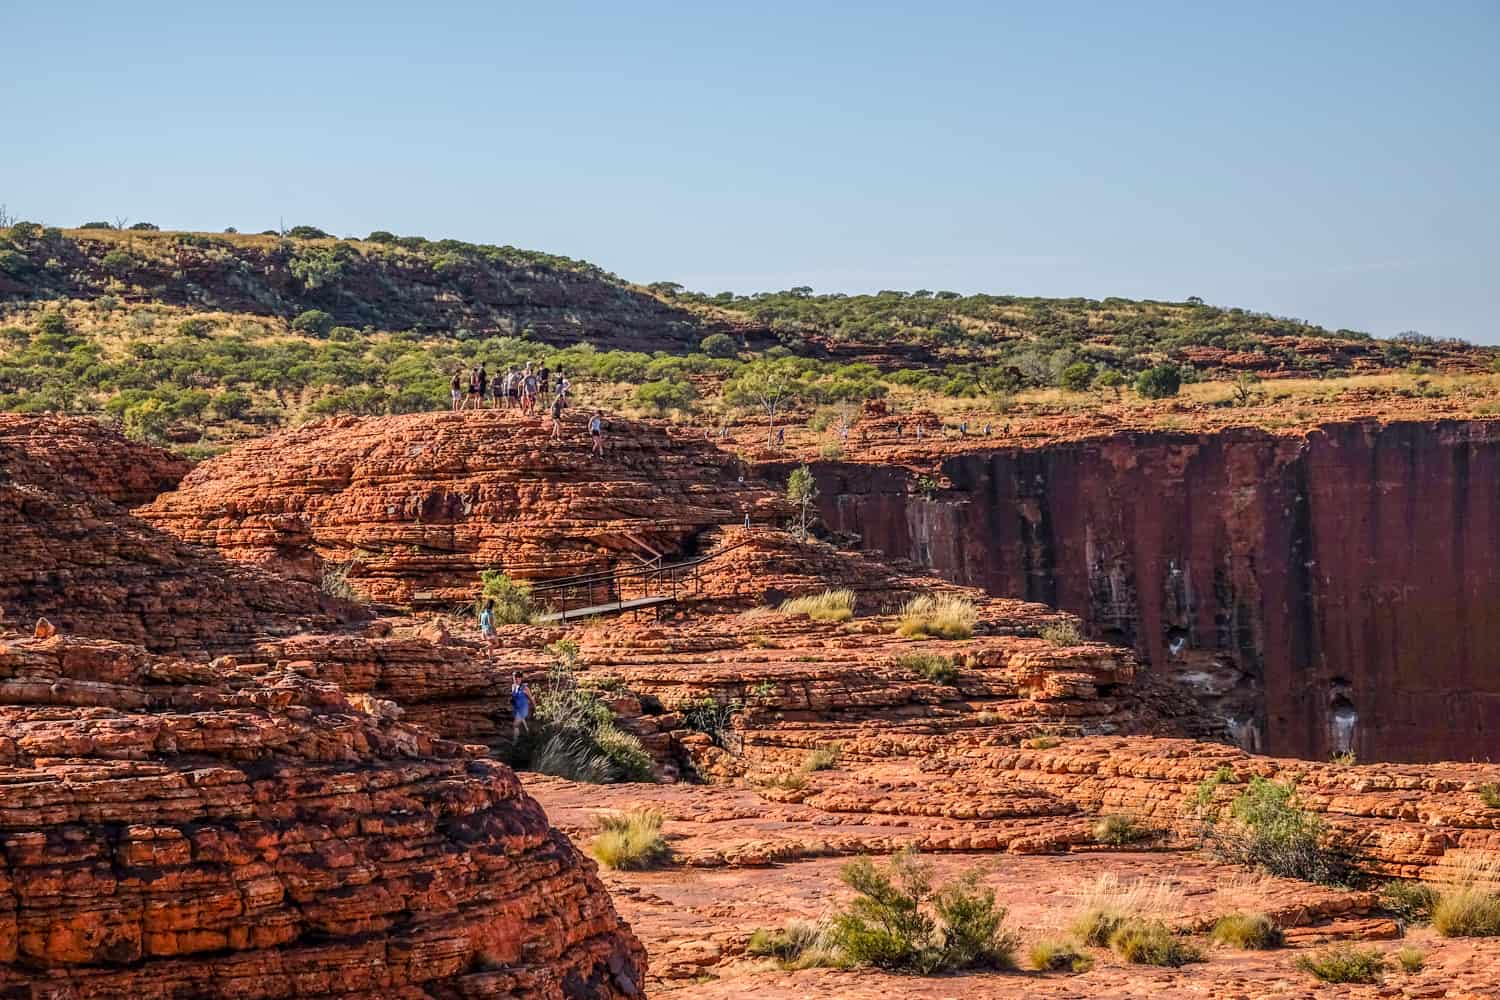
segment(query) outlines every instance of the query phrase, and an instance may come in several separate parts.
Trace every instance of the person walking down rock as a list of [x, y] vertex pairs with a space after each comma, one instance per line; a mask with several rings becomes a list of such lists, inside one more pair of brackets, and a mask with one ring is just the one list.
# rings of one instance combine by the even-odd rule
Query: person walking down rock
[[592, 440], [591, 451], [591, 456], [597, 456], [602, 457], [604, 454], [602, 410], [595, 410], [589, 421], [588, 428]]
[[479, 616], [479, 623], [481, 634], [487, 645], [494, 646], [496, 635], [494, 620], [494, 598], [487, 600]]
[[522, 731], [529, 731], [528, 721], [531, 709], [531, 699], [528, 685], [521, 681], [518, 674], [513, 674], [513, 681], [511, 689], [511, 702], [513, 722], [513, 743], [517, 742]]

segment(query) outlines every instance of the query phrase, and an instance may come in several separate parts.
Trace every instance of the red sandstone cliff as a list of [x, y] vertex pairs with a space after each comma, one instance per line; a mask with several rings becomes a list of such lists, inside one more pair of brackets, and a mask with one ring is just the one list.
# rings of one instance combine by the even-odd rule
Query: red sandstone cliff
[[821, 462], [817, 467], [824, 517], [834, 529], [859, 534], [864, 545], [921, 561], [956, 581], [1057, 606], [1081, 615], [1096, 635], [1130, 644], [1159, 672], [1182, 679], [1236, 726], [1245, 745], [1276, 754], [1321, 757], [1347, 746], [1364, 759], [1485, 759], [1500, 755], [1500, 674], [1490, 661], [1500, 638], [1500, 425], [1488, 421], [1370, 422], [1329, 425], [1299, 437], [1236, 428], [1210, 434], [1128, 432], [1038, 447], [1015, 447], [948, 457], [940, 468], [952, 486], [927, 499], [915, 491], [913, 474], [898, 467]]

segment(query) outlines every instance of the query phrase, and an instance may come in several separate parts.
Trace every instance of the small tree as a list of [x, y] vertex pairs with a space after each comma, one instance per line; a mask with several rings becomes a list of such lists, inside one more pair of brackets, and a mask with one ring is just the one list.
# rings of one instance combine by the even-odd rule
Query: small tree
[[1234, 400], [1237, 405], [1242, 407], [1249, 406], [1253, 400], [1256, 387], [1260, 380], [1256, 374], [1246, 372], [1237, 376], [1234, 385]]
[[1176, 366], [1169, 364], [1160, 364], [1141, 373], [1136, 380], [1135, 387], [1139, 394], [1148, 399], [1161, 399], [1178, 395], [1181, 383], [1181, 374]]
[[769, 419], [768, 434], [768, 445], [774, 445], [775, 438], [776, 416], [781, 410], [810, 389], [797, 361], [791, 358], [762, 359], [747, 365], [725, 384], [724, 397], [732, 405], [756, 404], [765, 411]]
[[818, 495], [815, 479], [808, 466], [804, 464], [792, 471], [789, 477], [786, 496], [788, 500], [799, 508], [797, 534], [800, 539], [806, 540], [813, 520], [813, 505]]
[[1092, 384], [1097, 388], [1111, 390], [1117, 400], [1120, 395], [1122, 386], [1125, 380], [1123, 376], [1118, 370], [1108, 369], [1097, 376]]

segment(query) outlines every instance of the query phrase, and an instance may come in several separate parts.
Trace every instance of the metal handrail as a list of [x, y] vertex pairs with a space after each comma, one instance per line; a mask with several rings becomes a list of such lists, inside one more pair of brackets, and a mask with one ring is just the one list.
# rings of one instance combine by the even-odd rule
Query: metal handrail
[[[673, 564], [586, 574], [538, 583], [532, 587], [532, 594], [544, 599], [551, 597], [546, 603], [554, 612], [565, 613], [580, 607], [601, 609], [646, 597], [676, 601], [680, 595], [680, 586], [691, 576], [692, 592], [696, 594], [701, 586], [700, 566], [747, 543], [748, 538], [711, 553]], [[625, 597], [624, 582], [637, 579], [648, 581], [643, 588], [650, 591], [632, 598]]]
[[620, 580], [630, 578], [663, 574], [676, 570], [696, 566], [748, 544], [749, 539], [743, 539], [727, 547], [677, 563], [620, 570], [605, 570], [592, 573], [540, 581], [530, 585], [533, 594], [609, 580]]

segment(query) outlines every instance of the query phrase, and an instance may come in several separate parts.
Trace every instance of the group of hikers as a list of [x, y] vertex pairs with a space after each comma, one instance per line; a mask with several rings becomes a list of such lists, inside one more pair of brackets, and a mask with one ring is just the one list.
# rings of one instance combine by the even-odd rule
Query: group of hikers
[[[532, 415], [540, 404], [548, 407], [551, 425], [551, 442], [562, 443], [562, 415], [571, 397], [572, 382], [564, 373], [558, 370], [554, 381], [548, 368], [544, 364], [535, 371], [529, 361], [521, 369], [513, 366], [503, 375], [496, 375], [492, 380], [482, 362], [470, 369], [466, 377], [461, 367], [454, 370], [450, 383], [452, 410], [460, 411], [472, 408], [518, 409], [523, 415]], [[604, 452], [604, 423], [602, 410], [595, 409], [587, 423], [592, 442], [590, 456], [602, 456]]]

